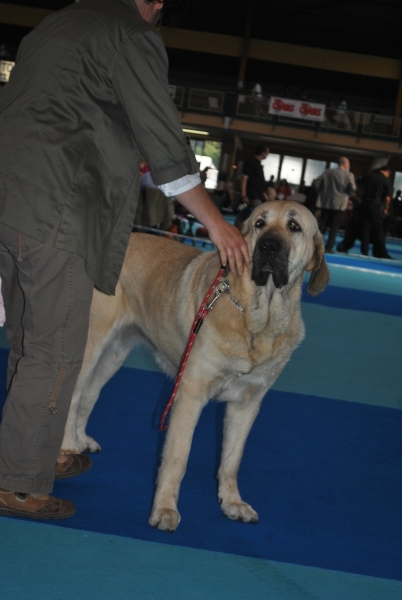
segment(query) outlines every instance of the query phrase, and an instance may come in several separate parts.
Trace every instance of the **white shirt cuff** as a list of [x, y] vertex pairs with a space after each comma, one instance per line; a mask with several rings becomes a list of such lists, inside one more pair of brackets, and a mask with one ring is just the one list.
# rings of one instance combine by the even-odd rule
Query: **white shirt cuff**
[[159, 189], [168, 197], [183, 193], [197, 186], [201, 181], [199, 173], [194, 174], [189, 174], [171, 182], [164, 184], [158, 186]]

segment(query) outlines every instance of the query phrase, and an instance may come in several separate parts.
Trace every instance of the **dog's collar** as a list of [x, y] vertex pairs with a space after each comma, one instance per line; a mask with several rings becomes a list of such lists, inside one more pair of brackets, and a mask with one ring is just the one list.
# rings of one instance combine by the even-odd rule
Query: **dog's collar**
[[230, 286], [227, 280], [223, 279], [215, 285], [215, 295], [213, 299], [206, 307], [208, 310], [212, 310], [213, 305], [216, 301], [223, 293], [227, 293], [232, 302], [234, 303], [238, 311], [242, 314], [244, 314], [244, 307], [234, 298], [230, 292]]

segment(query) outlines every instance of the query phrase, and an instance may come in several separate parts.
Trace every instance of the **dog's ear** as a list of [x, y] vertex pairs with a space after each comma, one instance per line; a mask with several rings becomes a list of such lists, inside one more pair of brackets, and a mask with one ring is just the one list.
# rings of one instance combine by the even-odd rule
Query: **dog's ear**
[[309, 282], [307, 287], [307, 291], [310, 296], [315, 296], [324, 291], [330, 279], [330, 274], [324, 255], [325, 249], [323, 236], [318, 230], [313, 239], [315, 248], [314, 255], [307, 268], [307, 271], [311, 273]]
[[250, 223], [248, 219], [245, 221], [244, 221], [240, 229], [241, 234], [242, 232], [243, 237], [245, 237], [250, 230]]

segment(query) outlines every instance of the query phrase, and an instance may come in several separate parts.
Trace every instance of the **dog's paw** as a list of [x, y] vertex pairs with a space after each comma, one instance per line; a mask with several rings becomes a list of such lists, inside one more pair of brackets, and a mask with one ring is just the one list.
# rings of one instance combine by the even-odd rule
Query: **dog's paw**
[[174, 532], [177, 528], [179, 524], [181, 519], [180, 515], [177, 511], [172, 509], [165, 508], [163, 509], [154, 509], [151, 514], [149, 521], [150, 525], [160, 530], [170, 532]]
[[86, 435], [80, 436], [79, 437], [78, 442], [79, 448], [79, 452], [82, 453], [88, 452], [91, 453], [97, 453], [101, 452], [101, 448], [99, 444], [91, 437]]
[[233, 520], [237, 520], [250, 523], [258, 523], [259, 519], [257, 512], [248, 504], [244, 502], [240, 502], [224, 503], [222, 501], [221, 506], [222, 512], [228, 517]]

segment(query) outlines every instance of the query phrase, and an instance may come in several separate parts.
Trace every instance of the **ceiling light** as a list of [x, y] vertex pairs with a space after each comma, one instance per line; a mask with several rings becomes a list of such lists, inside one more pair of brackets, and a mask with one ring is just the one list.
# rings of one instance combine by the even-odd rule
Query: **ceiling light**
[[209, 132], [197, 130], [195, 130], [183, 128], [183, 132], [198, 135], [209, 135]]

